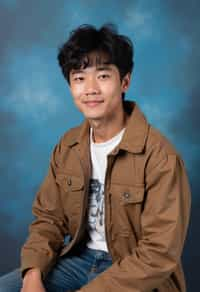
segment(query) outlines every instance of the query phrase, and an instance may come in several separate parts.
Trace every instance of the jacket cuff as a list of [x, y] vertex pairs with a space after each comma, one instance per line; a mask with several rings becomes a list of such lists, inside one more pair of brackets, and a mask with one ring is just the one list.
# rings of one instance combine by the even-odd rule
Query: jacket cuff
[[39, 259], [39, 257], [30, 257], [30, 256], [26, 258], [23, 258], [21, 262], [21, 266], [20, 268], [22, 279], [27, 271], [28, 270], [32, 268], [36, 268], [40, 270], [41, 272], [42, 279], [44, 279], [46, 277], [52, 266], [47, 259], [42, 257], [42, 255]]

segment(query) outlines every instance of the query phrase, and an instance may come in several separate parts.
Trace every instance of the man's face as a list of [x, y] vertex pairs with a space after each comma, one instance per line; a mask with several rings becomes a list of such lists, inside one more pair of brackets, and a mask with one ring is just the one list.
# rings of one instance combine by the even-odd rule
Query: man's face
[[[126, 91], [129, 85], [130, 79], [130, 75], [129, 73], [121, 82], [118, 68], [112, 64], [98, 64], [100, 65], [94, 63], [94, 65], [89, 66], [84, 69], [72, 69], [70, 72], [70, 89], [76, 105], [86, 118], [90, 120], [102, 120], [108, 119], [112, 120], [114, 114], [115, 116], [119, 110], [122, 110], [122, 93]], [[91, 53], [95, 57], [95, 53]]]

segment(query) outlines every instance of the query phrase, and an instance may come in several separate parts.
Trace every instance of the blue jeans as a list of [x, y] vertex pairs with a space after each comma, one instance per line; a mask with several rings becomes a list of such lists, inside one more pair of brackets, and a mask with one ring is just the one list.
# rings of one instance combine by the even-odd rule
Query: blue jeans
[[[44, 281], [44, 285], [47, 292], [65, 292], [68, 290], [77, 290], [89, 282], [102, 272], [112, 265], [112, 261], [111, 256], [107, 253], [103, 251], [90, 249], [86, 247], [82, 247], [77, 250], [66, 255], [68, 256], [61, 257], [53, 268], [48, 274]], [[12, 272], [0, 277], [0, 292], [19, 292], [21, 288], [22, 284], [21, 274], [19, 269], [17, 269]]]

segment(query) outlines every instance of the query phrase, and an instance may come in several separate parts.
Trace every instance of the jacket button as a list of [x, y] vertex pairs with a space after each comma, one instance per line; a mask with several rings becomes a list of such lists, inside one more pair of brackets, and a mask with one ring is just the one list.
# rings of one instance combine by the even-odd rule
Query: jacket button
[[125, 191], [123, 195], [125, 199], [128, 199], [130, 195], [130, 194], [126, 192]]
[[72, 183], [71, 178], [68, 178], [67, 181], [68, 186], [71, 186]]

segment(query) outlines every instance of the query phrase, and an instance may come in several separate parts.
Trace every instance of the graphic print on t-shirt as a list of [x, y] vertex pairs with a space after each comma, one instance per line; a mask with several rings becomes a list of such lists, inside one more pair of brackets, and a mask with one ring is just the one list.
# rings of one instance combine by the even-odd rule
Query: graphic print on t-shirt
[[90, 179], [89, 199], [89, 212], [88, 217], [89, 229], [92, 231], [97, 231], [102, 238], [102, 240], [105, 240], [104, 235], [104, 185], [97, 179]]

